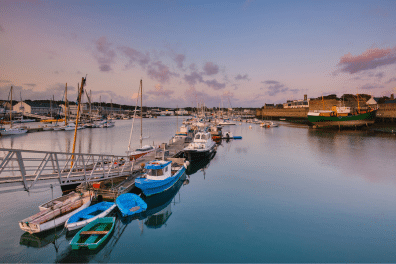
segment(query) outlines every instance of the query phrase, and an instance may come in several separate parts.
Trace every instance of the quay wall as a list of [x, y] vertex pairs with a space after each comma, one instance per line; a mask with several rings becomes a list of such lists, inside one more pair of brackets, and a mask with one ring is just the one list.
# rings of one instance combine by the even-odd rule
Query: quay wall
[[[322, 100], [314, 100], [310, 102], [310, 108], [269, 108], [257, 109], [256, 114], [257, 117], [280, 118], [284, 117], [285, 118], [303, 118], [303, 119], [307, 118], [307, 114], [309, 110], [313, 111], [314, 110], [324, 110], [322, 109], [330, 110], [333, 105], [337, 105], [335, 100], [324, 100], [324, 108]], [[379, 104], [377, 112], [377, 122], [396, 122], [396, 103], [388, 103], [384, 104]]]

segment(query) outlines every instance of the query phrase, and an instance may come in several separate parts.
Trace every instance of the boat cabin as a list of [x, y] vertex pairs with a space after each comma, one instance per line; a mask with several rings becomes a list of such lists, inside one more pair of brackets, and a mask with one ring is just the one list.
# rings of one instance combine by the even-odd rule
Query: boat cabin
[[166, 178], [171, 177], [171, 161], [167, 161], [153, 160], [155, 161], [148, 162], [145, 166], [146, 174], [146, 178], [151, 179], [161, 179], [161, 180]]
[[197, 142], [207, 141], [211, 138], [211, 134], [209, 133], [197, 133], [194, 138], [194, 141]]

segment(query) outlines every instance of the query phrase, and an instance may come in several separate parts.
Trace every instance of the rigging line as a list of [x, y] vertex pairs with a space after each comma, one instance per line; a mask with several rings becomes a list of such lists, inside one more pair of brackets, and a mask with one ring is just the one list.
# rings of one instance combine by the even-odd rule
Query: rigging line
[[137, 94], [135, 109], [133, 119], [130, 135], [128, 147], [128, 152], [130, 151], [130, 147], [131, 143], [132, 135], [134, 124], [134, 120], [135, 122], [137, 108], [139, 96], [140, 94], [140, 89], [139, 87], [138, 96]]

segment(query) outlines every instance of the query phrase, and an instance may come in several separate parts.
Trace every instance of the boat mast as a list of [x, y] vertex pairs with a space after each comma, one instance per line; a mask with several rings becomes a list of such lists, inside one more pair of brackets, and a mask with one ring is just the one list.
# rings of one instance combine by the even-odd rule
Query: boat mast
[[67, 115], [68, 111], [67, 100], [67, 84], [66, 82], [65, 91], [65, 126], [67, 126], [67, 117], [68, 119]]
[[12, 128], [12, 109], [13, 111], [12, 102], [12, 92], [13, 86], [11, 86], [11, 90], [10, 103], [10, 128]]
[[140, 140], [140, 148], [142, 148], [142, 139], [143, 141], [142, 132], [142, 78], [140, 81], [140, 94], [141, 98], [140, 103], [141, 101], [140, 113], [141, 121], [140, 119], [141, 123], [140, 121], [141, 124], [140, 131], [141, 129], [140, 133], [141, 131]]
[[78, 122], [80, 114], [80, 108], [81, 100], [83, 89], [84, 85], [85, 87], [86, 78], [82, 77], [81, 85], [79, 90], [78, 99], [77, 113], [75, 127], [74, 135], [73, 146], [72, 153], [71, 166], [73, 166], [74, 157], [75, 149], [76, 138], [77, 134]]
[[358, 108], [358, 113], [360, 113], [360, 109], [359, 98], [359, 94], [357, 94], [357, 98]]

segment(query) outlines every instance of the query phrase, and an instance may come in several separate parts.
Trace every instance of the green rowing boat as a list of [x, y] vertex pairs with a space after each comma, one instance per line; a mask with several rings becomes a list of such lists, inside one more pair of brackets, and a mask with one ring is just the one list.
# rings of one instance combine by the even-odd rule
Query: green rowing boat
[[114, 228], [115, 222], [115, 217], [103, 217], [105, 218], [100, 218], [88, 224], [75, 235], [70, 243], [73, 250], [76, 250], [82, 248], [87, 248], [93, 250], [99, 247], [108, 237]]

